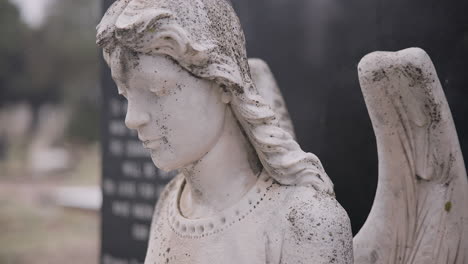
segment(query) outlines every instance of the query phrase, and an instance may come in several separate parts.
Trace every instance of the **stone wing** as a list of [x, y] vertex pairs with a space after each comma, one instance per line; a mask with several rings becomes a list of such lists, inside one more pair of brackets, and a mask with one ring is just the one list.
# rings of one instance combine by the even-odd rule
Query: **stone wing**
[[355, 263], [373, 263], [468, 264], [468, 191], [466, 171], [455, 127], [450, 110], [434, 67], [428, 55], [420, 48], [411, 48], [396, 52], [374, 52], [364, 57], [358, 67], [360, 83], [377, 141], [379, 164], [378, 186], [373, 206], [366, 222], [354, 239], [354, 247]]
[[291, 134], [295, 139], [295, 134], [293, 125], [287, 108], [281, 92], [273, 75], [269, 67], [266, 62], [260, 59], [254, 58], [250, 58], [248, 61], [253, 81], [257, 89], [260, 94], [272, 108], [276, 114], [279, 121], [280, 126]]

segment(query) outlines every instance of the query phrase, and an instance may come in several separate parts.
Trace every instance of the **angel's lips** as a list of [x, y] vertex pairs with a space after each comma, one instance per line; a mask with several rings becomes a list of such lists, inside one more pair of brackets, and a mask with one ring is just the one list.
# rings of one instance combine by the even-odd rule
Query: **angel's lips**
[[162, 138], [158, 138], [160, 139], [150, 140], [148, 140], [142, 141], [143, 147], [147, 149], [155, 149], [162, 145]]

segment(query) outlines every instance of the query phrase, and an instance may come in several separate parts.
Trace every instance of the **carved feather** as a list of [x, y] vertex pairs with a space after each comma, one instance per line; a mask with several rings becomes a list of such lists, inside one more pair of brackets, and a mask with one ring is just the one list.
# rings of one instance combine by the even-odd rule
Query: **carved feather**
[[402, 263], [468, 264], [468, 189], [466, 172], [452, 116], [434, 67], [429, 57], [421, 48], [411, 48], [397, 52], [374, 52], [364, 57], [358, 67], [361, 87], [376, 136], [379, 161], [378, 186], [373, 206], [366, 222], [354, 239], [354, 247], [355, 263]]

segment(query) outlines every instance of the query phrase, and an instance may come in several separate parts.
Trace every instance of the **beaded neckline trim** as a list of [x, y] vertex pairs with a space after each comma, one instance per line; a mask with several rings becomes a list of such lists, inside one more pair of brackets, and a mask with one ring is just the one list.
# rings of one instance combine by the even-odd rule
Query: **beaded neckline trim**
[[238, 222], [240, 222], [248, 216], [262, 204], [269, 190], [270, 190], [274, 183], [273, 179], [266, 173], [262, 171], [255, 185], [242, 197], [240, 201], [216, 215], [210, 217], [198, 219], [189, 219], [184, 217], [180, 212], [178, 204], [183, 187], [185, 184], [185, 178], [176, 183], [175, 190], [169, 198], [169, 203], [167, 209], [167, 219], [170, 227], [178, 236], [186, 238], [201, 238], [222, 232]]

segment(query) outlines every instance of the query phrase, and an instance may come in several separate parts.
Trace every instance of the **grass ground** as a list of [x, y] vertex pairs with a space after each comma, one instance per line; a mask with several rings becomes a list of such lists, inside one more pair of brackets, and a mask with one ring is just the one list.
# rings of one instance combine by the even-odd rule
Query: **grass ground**
[[55, 205], [50, 199], [50, 194], [57, 187], [75, 185], [97, 185], [99, 172], [99, 154], [96, 148], [90, 148], [78, 163], [74, 171], [62, 176], [58, 175], [51, 177], [43, 176], [39, 179], [26, 176], [20, 177], [0, 177], [0, 264], [7, 264], [85, 264], [98, 263], [99, 243], [99, 212], [83, 211], [63, 208]]

